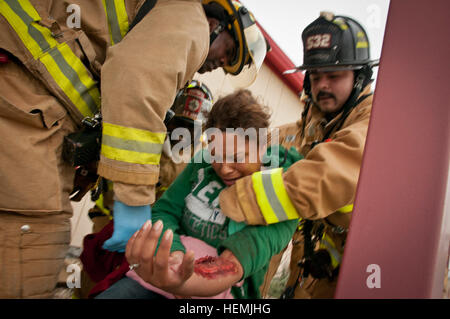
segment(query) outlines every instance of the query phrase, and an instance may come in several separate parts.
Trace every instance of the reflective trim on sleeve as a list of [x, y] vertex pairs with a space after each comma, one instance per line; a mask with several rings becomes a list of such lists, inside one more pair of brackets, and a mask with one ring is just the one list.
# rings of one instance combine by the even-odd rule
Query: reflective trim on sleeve
[[341, 208], [338, 210], [337, 211], [337, 212], [344, 213], [349, 213], [353, 211], [353, 204], [352, 204], [345, 206]]
[[100, 194], [99, 198], [95, 202], [96, 206], [106, 215], [108, 216], [111, 221], [113, 218], [111, 213], [109, 209], [104, 206], [104, 198], [103, 194]]
[[264, 218], [268, 224], [276, 223], [287, 220], [300, 218], [294, 207], [290, 199], [284, 186], [282, 175], [283, 169], [281, 168], [275, 168], [275, 169], [254, 173], [252, 176], [253, 188], [256, 196], [257, 202]]
[[102, 1], [107, 19], [110, 36], [111, 41], [111, 45], [116, 44], [121, 41], [128, 31], [129, 27], [128, 16], [127, 14], [124, 0], [102, 0]]
[[166, 133], [156, 133], [142, 129], [130, 128], [108, 123], [103, 123], [103, 132], [101, 154], [109, 159], [138, 164], [145, 164], [158, 165], [159, 163], [164, 141], [165, 139]]
[[66, 95], [84, 117], [91, 116], [99, 110], [100, 102], [100, 94], [97, 86], [97, 82], [92, 79], [86, 68], [81, 61], [73, 52], [66, 43], [59, 43], [54, 39], [50, 30], [38, 24], [41, 19], [38, 13], [28, 0], [5, 0], [0, 2], [0, 12], [6, 19], [18, 35], [35, 60], [40, 61], [45, 67], [57, 85]]

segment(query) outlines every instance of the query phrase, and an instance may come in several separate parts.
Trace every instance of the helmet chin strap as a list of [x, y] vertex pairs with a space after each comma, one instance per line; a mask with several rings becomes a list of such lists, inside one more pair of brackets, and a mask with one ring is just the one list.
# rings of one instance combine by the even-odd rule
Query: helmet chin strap
[[350, 96], [346, 103], [344, 105], [343, 109], [344, 113], [347, 109], [351, 109], [354, 107], [358, 104], [357, 100], [363, 89], [370, 83], [373, 72], [371, 66], [367, 65], [364, 65], [363, 67], [355, 72], [355, 76], [356, 76], [354, 85]]
[[219, 34], [225, 30], [225, 26], [224, 22], [221, 21], [214, 29], [211, 33], [210, 36], [210, 46], [212, 45], [213, 41], [217, 38]]

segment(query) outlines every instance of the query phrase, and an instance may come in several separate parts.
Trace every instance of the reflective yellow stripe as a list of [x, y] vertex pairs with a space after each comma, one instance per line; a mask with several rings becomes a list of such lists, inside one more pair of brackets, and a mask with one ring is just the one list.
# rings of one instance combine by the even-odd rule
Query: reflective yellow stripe
[[138, 164], [143, 164], [158, 165], [160, 161], [161, 154], [153, 154], [143, 153], [120, 149], [107, 146], [103, 144], [101, 150], [101, 154], [106, 157], [113, 160], [131, 163]]
[[342, 30], [347, 30], [348, 28], [347, 24], [342, 20], [340, 19], [336, 19], [332, 21], [339, 26]]
[[367, 41], [358, 41], [356, 45], [356, 48], [368, 48], [369, 45]]
[[115, 0], [117, 16], [119, 24], [120, 30], [120, 32], [122, 36], [122, 39], [127, 34], [129, 27], [128, 17], [125, 5], [125, 1], [123, 0]]
[[285, 189], [282, 177], [283, 168], [278, 168], [261, 172], [257, 172], [252, 175], [253, 188], [256, 196], [257, 202], [267, 223], [270, 224], [292, 219], [297, 219], [299, 216], [294, 207]]
[[66, 43], [59, 43], [53, 38], [50, 30], [36, 23], [41, 20], [39, 15], [28, 0], [5, 0], [0, 2], [0, 12], [6, 19], [16, 32], [35, 60], [39, 61], [43, 64], [58, 86], [63, 91], [84, 117], [91, 116], [99, 109], [100, 103], [100, 96], [97, 84], [90, 76], [87, 70], [83, 64]]
[[[7, 1], [0, 1], [0, 12], [6, 19], [13, 28], [32, 55], [36, 59], [38, 59], [40, 54], [41, 54], [42, 50], [39, 44], [29, 33], [28, 28], [28, 24], [32, 22], [39, 21], [40, 17], [38, 13], [28, 1]], [[26, 23], [19, 15], [14, 12], [13, 8], [17, 10], [21, 10], [28, 14], [29, 18], [29, 23]]]
[[301, 218], [299, 218], [297, 229], [298, 230], [302, 230], [304, 226], [304, 223], [302, 221], [304, 220]]
[[95, 202], [97, 207], [106, 215], [110, 218], [108, 219], [112, 219], [112, 216], [110, 210], [105, 207], [104, 204], [104, 198], [103, 194], [100, 194], [100, 195], [96, 202]]
[[110, 159], [129, 163], [158, 165], [160, 160], [163, 145], [166, 133], [156, 133], [145, 130], [125, 127], [108, 123], [103, 123], [103, 131], [101, 153], [104, 156]]
[[330, 253], [331, 261], [333, 269], [337, 267], [341, 262], [341, 255], [336, 248], [334, 243], [330, 237], [327, 235], [325, 233], [320, 243], [320, 248], [325, 249]]
[[158, 144], [163, 144], [167, 133], [156, 133], [146, 130], [126, 127], [118, 125], [107, 123], [103, 123], [103, 134], [123, 139], [129, 140], [133, 140]]
[[278, 168], [273, 170], [271, 177], [275, 192], [287, 216], [288, 220], [300, 218], [289, 197], [285, 188], [282, 176], [283, 170], [282, 168]]
[[168, 188], [169, 187], [162, 186], [157, 189], [161, 191], [166, 191]]
[[102, 0], [105, 12], [107, 18], [110, 36], [111, 41], [111, 45], [115, 44], [121, 41], [128, 31], [129, 27], [128, 18], [127, 14], [124, 0]]
[[[57, 46], [54, 50], [43, 55], [40, 59], [57, 84], [77, 108], [84, 117], [92, 117], [100, 108], [100, 94], [95, 81], [88, 75], [84, 66], [77, 56], [71, 50], [65, 42]], [[66, 69], [65, 61], [76, 73], [75, 76], [71, 71]]]
[[343, 213], [349, 213], [353, 211], [353, 204], [352, 204], [345, 206], [339, 209], [338, 212]]
[[257, 172], [252, 174], [252, 178], [253, 188], [256, 196], [257, 202], [260, 208], [264, 218], [268, 224], [277, 223], [278, 219], [276, 215], [273, 211], [269, 202], [265, 194], [262, 179], [262, 172]]

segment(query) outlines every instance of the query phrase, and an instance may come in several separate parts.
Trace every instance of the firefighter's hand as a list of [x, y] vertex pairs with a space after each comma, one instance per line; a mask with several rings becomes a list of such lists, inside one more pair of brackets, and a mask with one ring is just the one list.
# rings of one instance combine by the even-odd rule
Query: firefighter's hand
[[287, 149], [281, 145], [274, 145], [269, 147], [264, 155], [263, 160], [264, 166], [268, 166], [272, 168], [278, 167], [282, 167], [284, 170], [288, 169], [291, 165], [300, 160], [304, 157], [293, 147]]
[[114, 203], [113, 213], [114, 217], [114, 229], [112, 237], [104, 242], [103, 248], [110, 251], [124, 252], [128, 241], [136, 231], [140, 229], [145, 222], [151, 218], [151, 209], [150, 205], [138, 206], [129, 206], [117, 200]]
[[[152, 227], [151, 222], [146, 223], [143, 228], [139, 231], [129, 240], [126, 250], [126, 257], [129, 265], [139, 265], [134, 268], [135, 272], [145, 281], [155, 286], [168, 292], [173, 292], [177, 290], [192, 276], [194, 267], [194, 254], [191, 250], [185, 254], [179, 251], [170, 252], [173, 238], [173, 232], [169, 229], [161, 236], [163, 225], [161, 221], [157, 221]], [[160, 236], [161, 240], [156, 256], [155, 253]]]

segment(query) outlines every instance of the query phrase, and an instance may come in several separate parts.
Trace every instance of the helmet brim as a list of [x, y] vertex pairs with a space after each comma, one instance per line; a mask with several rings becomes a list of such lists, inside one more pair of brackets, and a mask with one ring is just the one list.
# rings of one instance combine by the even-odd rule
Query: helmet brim
[[369, 61], [359, 64], [348, 64], [344, 63], [336, 64], [312, 65], [302, 65], [295, 68], [284, 71], [283, 74], [290, 74], [303, 71], [311, 71], [330, 72], [334, 71], [353, 70], [357, 70], [362, 68], [366, 65], [369, 65], [370, 67], [379, 66], [379, 59]]

